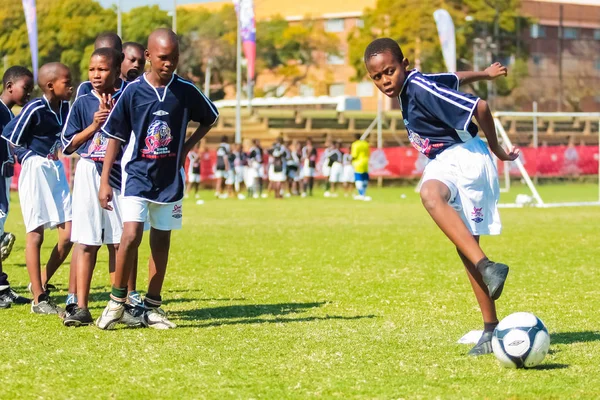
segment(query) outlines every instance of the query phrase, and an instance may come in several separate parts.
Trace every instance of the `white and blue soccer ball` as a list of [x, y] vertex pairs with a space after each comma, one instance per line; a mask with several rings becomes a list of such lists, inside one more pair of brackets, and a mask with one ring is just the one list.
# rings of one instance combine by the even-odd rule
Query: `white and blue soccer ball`
[[539, 365], [544, 359], [548, 352], [550, 343], [550, 337], [544, 323], [537, 317], [533, 314], [524, 312], [517, 312], [506, 317], [500, 321], [493, 334], [492, 343], [493, 352], [502, 365], [507, 368], [530, 368]]

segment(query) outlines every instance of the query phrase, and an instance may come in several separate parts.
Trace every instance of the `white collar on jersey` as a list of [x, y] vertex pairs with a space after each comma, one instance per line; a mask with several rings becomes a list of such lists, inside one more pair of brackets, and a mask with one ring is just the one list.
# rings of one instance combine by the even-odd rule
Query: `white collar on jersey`
[[156, 87], [154, 86], [147, 80], [146, 75], [148, 74], [143, 74], [144, 81], [154, 90], [159, 102], [164, 102], [164, 100], [166, 96], [167, 90], [170, 85], [173, 81], [175, 77], [176, 73], [173, 73], [171, 78], [169, 82], [165, 85], [164, 90], [162, 97], [160, 96]]
[[61, 115], [57, 115], [54, 111], [49, 103], [48, 99], [46, 98], [45, 94], [42, 96], [47, 105], [49, 110], [53, 113], [58, 123], [58, 124], [62, 126], [62, 111], [63, 101], [60, 101], [59, 114]]

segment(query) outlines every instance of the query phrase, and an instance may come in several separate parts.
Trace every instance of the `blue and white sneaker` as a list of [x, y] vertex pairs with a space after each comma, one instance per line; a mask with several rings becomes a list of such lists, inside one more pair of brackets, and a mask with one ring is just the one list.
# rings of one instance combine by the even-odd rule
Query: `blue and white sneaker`
[[71, 304], [76, 304], [78, 303], [76, 294], [72, 293], [69, 293], [66, 299], [66, 304], [67, 306]]
[[129, 304], [135, 307], [143, 307], [143, 300], [139, 292], [135, 291], [131, 291], [130, 293], [129, 291], [128, 298]]

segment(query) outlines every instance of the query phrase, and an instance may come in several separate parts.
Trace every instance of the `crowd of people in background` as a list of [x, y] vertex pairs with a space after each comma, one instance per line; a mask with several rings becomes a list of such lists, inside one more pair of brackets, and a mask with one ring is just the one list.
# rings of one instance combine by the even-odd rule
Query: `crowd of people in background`
[[[304, 143], [298, 140], [285, 141], [280, 137], [265, 151], [257, 138], [253, 140], [245, 146], [238, 144], [230, 144], [228, 136], [223, 136], [217, 150], [212, 172], [216, 182], [214, 196], [220, 199], [235, 198], [242, 200], [249, 198], [266, 198], [270, 196], [280, 198], [295, 196], [306, 197], [313, 196], [317, 171], [324, 177], [325, 188], [324, 197], [333, 198], [343, 195], [361, 201], [370, 201], [371, 197], [366, 195], [368, 179], [369, 144], [358, 135], [349, 148], [344, 148], [344, 143], [338, 140], [328, 141], [320, 159], [316, 148], [309, 137]], [[200, 199], [201, 165], [202, 155], [205, 151], [198, 146], [188, 154], [187, 178], [188, 183], [186, 197], [193, 193], [199, 205], [205, 202]]]

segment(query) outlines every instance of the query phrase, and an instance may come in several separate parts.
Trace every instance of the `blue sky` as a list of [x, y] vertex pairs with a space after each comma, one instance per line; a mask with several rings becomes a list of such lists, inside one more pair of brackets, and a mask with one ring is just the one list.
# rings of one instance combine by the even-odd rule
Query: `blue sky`
[[[132, 8], [138, 7], [146, 5], [150, 5], [157, 4], [163, 9], [168, 11], [173, 9], [174, 0], [121, 0], [122, 11], [128, 11]], [[178, 4], [182, 4], [197, 3], [214, 1], [216, 0], [176, 0]], [[106, 7], [110, 7], [111, 5], [116, 4], [117, 0], [98, 0], [102, 6]]]

